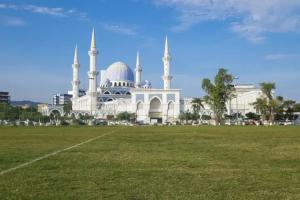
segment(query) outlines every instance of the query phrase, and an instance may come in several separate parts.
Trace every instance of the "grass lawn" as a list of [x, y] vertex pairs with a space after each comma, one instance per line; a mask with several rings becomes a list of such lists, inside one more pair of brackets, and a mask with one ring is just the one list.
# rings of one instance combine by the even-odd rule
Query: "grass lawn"
[[43, 199], [150, 199], [250, 199], [300, 199], [300, 127], [182, 127], [116, 127], [94, 128], [90, 127], [42, 128], [0, 128], [0, 172], [14, 167], [50, 153], [72, 146], [103, 134], [108, 134], [77, 147], [59, 153], [10, 172], [0, 175], [0, 199], [28, 199], [32, 200]]

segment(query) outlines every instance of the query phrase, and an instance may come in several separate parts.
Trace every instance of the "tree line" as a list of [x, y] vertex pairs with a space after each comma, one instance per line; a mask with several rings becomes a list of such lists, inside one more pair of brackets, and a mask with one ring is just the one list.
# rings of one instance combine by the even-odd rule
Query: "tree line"
[[42, 122], [50, 120], [47, 118], [49, 117], [44, 116], [43, 117], [41, 113], [39, 113], [36, 107], [33, 107], [23, 108], [19, 106], [13, 106], [5, 103], [1, 103], [0, 106], [0, 120], [5, 120], [14, 121], [19, 120], [23, 121], [27, 120], [34, 121], [42, 121]]

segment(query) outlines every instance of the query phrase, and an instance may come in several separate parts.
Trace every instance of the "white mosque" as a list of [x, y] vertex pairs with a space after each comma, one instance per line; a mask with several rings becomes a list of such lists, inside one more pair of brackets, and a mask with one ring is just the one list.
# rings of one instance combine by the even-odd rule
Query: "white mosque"
[[[180, 113], [187, 111], [192, 111], [191, 98], [181, 98], [181, 90], [171, 88], [172, 77], [170, 71], [171, 58], [168, 44], [168, 40], [166, 37], [163, 59], [162, 57], [163, 67], [163, 73], [162, 77], [163, 85], [163, 89], [153, 89], [150, 81], [146, 80], [142, 81], [142, 68], [140, 60], [139, 53], [137, 54], [136, 65], [134, 72], [126, 63], [118, 61], [112, 64], [105, 70], [101, 70], [100, 75], [100, 81], [97, 80], [98, 72], [96, 68], [98, 51], [96, 45], [95, 32], [93, 29], [90, 49], [88, 53], [90, 58], [90, 63], [88, 75], [89, 83], [86, 95], [80, 97], [79, 90], [80, 83], [79, 76], [80, 65], [76, 46], [75, 51], [73, 69], [72, 94], [72, 114], [88, 114], [96, 117], [105, 119], [109, 116], [115, 116], [119, 113], [124, 112], [136, 113], [137, 120], [146, 123], [156, 122], [158, 123], [173, 122], [178, 120]], [[239, 112], [244, 114], [248, 112], [256, 112], [250, 103], [255, 101], [257, 97], [261, 95], [260, 90], [251, 85], [246, 85], [242, 86], [237, 86], [238, 91], [236, 99], [228, 102], [228, 113]], [[205, 105], [205, 108], [201, 114], [211, 115], [212, 113], [209, 106]]]
[[89, 83], [88, 90], [85, 96], [79, 96], [79, 86], [80, 82], [79, 77], [79, 70], [80, 66], [76, 47], [75, 51], [73, 67], [72, 96], [73, 94], [72, 105], [73, 113], [86, 113], [94, 116], [98, 118], [105, 118], [112, 115], [114, 116], [122, 112], [136, 113], [137, 120], [149, 123], [152, 121], [162, 122], [173, 121], [178, 119], [181, 110], [180, 89], [171, 89], [171, 83], [172, 77], [170, 74], [170, 67], [171, 57], [169, 52], [168, 41], [166, 38], [163, 60], [164, 72], [162, 78], [164, 85], [163, 89], [153, 89], [150, 81], [146, 80], [142, 81], [142, 66], [141, 68], [139, 53], [137, 56], [135, 74], [127, 64], [119, 61], [112, 64], [105, 70], [101, 70], [99, 83], [97, 80], [98, 73], [96, 68], [98, 51], [96, 45], [95, 36], [95, 32], [93, 29], [90, 51], [89, 49], [90, 62], [90, 66], [88, 74]]

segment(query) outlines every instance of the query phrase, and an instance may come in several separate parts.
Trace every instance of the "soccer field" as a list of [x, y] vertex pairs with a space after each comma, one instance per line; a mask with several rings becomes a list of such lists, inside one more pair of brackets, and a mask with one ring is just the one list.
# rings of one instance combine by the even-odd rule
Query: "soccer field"
[[54, 127], [40, 128], [0, 128], [0, 199], [52, 199], [178, 199], [300, 199], [300, 127], [190, 127], [181, 126], [175, 127], [74, 127], [58, 128]]

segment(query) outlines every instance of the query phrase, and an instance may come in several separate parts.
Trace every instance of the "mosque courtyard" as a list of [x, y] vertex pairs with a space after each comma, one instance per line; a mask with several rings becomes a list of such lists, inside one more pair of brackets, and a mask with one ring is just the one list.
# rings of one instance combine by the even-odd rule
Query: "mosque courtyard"
[[0, 199], [146, 199], [300, 199], [300, 127], [212, 127], [208, 126], [198, 127], [181, 126], [167, 127], [82, 127], [0, 128]]

